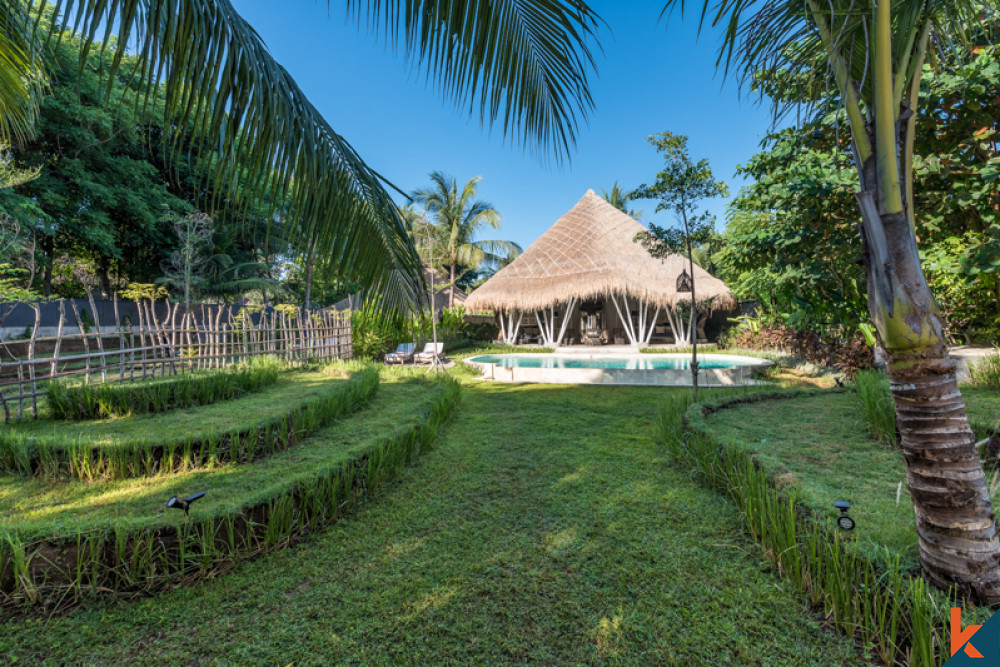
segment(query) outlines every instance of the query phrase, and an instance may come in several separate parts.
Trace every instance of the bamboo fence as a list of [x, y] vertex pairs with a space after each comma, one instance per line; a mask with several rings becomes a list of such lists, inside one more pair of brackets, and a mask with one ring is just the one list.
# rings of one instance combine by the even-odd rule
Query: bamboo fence
[[114, 300], [115, 324], [108, 326], [101, 324], [93, 297], [89, 297], [93, 322], [85, 322], [74, 300], [60, 301], [56, 336], [40, 338], [41, 312], [36, 304], [27, 304], [36, 314], [29, 338], [0, 341], [0, 402], [5, 422], [39, 414], [39, 400], [44, 396], [46, 381], [70, 377], [84, 383], [105, 382], [127, 382], [187, 372], [221, 368], [258, 355], [271, 355], [290, 363], [312, 360], [350, 359], [353, 355], [351, 319], [349, 313], [277, 309], [208, 307], [200, 306], [187, 313], [180, 304], [170, 304], [158, 317], [152, 301], [135, 301], [139, 322], [122, 324], [116, 296]]

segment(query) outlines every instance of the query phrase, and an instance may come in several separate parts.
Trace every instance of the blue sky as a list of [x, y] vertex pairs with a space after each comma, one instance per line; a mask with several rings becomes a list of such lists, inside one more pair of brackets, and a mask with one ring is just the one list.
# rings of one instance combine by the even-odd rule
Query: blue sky
[[[692, 15], [682, 22], [677, 15], [668, 24], [658, 20], [661, 3], [597, 1], [591, 3], [608, 25], [600, 34], [596, 76], [591, 79], [595, 108], [582, 130], [568, 165], [548, 164], [445, 101], [405, 59], [345, 18], [344, 3], [311, 2], [266, 0], [238, 0], [236, 6], [335, 129], [346, 137], [371, 166], [406, 192], [426, 185], [429, 171], [442, 170], [463, 182], [472, 176], [481, 175], [480, 197], [491, 202], [504, 215], [502, 231], [485, 234], [515, 241], [527, 247], [579, 199], [588, 188], [608, 190], [617, 179], [626, 189], [653, 179], [661, 161], [645, 139], [648, 135], [665, 130], [688, 135], [693, 158], [708, 158], [718, 179], [728, 182], [733, 195], [739, 187], [734, 168], [754, 153], [771, 123], [768, 108], [739, 96], [735, 81], [724, 82], [715, 72], [716, 36], [707, 32], [696, 40], [697, 24]], [[643, 221], [672, 222], [668, 213], [652, 215], [653, 202], [637, 202], [635, 208], [645, 211]], [[712, 201], [706, 208], [723, 220], [725, 201]]]

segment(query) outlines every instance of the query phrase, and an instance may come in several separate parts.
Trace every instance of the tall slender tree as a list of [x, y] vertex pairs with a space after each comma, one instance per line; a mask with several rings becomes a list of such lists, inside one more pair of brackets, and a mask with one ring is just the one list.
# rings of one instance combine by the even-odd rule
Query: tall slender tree
[[[424, 206], [429, 213], [434, 216], [450, 273], [449, 285], [453, 287], [456, 281], [456, 270], [458, 266], [477, 267], [486, 262], [497, 263], [512, 253], [519, 254], [522, 249], [514, 242], [503, 240], [478, 240], [474, 238], [485, 225], [497, 231], [501, 225], [501, 214], [488, 202], [475, 199], [477, 187], [483, 178], [477, 176], [469, 180], [459, 192], [456, 180], [436, 170], [429, 175], [433, 186], [413, 192], [414, 201]], [[449, 291], [449, 307], [454, 306], [454, 288]]]
[[[703, 0], [700, 22], [725, 28], [718, 63], [727, 70], [734, 67], [746, 82], [757, 72], [789, 70], [788, 81], [820, 91], [829, 78], [848, 119], [854, 163], [858, 173], [858, 198], [869, 311], [885, 353], [906, 463], [909, 488], [915, 508], [920, 557], [926, 578], [941, 588], [955, 586], [970, 599], [1000, 605], [1000, 538], [984, 474], [944, 338], [944, 322], [921, 267], [916, 240], [913, 199], [913, 151], [921, 73], [930, 51], [973, 48], [970, 37], [986, 42], [996, 38], [983, 30], [996, 25], [997, 0]], [[684, 0], [667, 0], [664, 13], [685, 5]], [[778, 112], [787, 96], [777, 96], [775, 105]]]
[[[238, 14], [230, 0], [110, 0], [103, 2], [60, 0], [54, 6], [40, 0], [7, 0], [0, 4], [0, 141], [18, 140], [31, 134], [38, 103], [51, 36], [72, 27], [90, 48], [100, 38], [99, 48], [116, 69], [120, 68], [167, 92], [162, 124], [196, 138], [192, 145], [169, 135], [163, 138], [178, 160], [204, 146], [217, 146], [220, 155], [210, 176], [221, 192], [241, 186], [258, 198], [272, 197], [289, 209], [288, 234], [314, 238], [323, 257], [366, 286], [377, 286], [384, 302], [395, 306], [411, 298], [413, 281], [420, 281], [420, 264], [383, 180], [325, 120], [286, 71], [273, 58], [257, 32]], [[444, 96], [488, 124], [498, 123], [526, 146], [563, 159], [575, 143], [578, 124], [593, 106], [587, 79], [594, 67], [591, 49], [600, 20], [583, 0], [475, 0], [459, 3], [448, 0], [344, 0], [348, 14], [361, 27], [371, 30], [427, 71]], [[136, 68], [122, 64], [129, 46], [135, 46]]]
[[714, 217], [706, 213], [698, 213], [699, 200], [728, 195], [727, 185], [715, 179], [707, 160], [694, 161], [689, 155], [686, 136], [665, 132], [648, 137], [648, 141], [664, 157], [664, 168], [658, 173], [654, 183], [641, 185], [629, 195], [628, 199], [653, 199], [658, 201], [656, 211], [672, 211], [681, 226], [680, 230], [669, 229], [650, 224], [649, 231], [638, 234], [636, 238], [654, 257], [663, 257], [672, 252], [681, 252], [687, 255], [690, 272], [690, 319], [692, 350], [691, 368], [693, 396], [697, 399], [698, 387], [698, 362], [697, 357], [698, 329], [697, 287], [695, 280], [693, 243], [707, 239], [714, 228]]

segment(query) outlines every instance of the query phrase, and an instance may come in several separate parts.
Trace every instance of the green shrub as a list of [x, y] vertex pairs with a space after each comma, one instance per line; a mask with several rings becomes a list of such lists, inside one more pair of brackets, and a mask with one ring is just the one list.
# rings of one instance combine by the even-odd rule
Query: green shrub
[[1000, 392], [1000, 351], [994, 351], [994, 352], [984, 356], [978, 360], [969, 362], [969, 369], [972, 382], [976, 385], [981, 386], [995, 392]]
[[876, 440], [891, 447], [897, 446], [899, 442], [895, 408], [891, 393], [887, 376], [880, 370], [859, 371], [854, 378], [855, 390], [862, 416], [872, 437]]
[[361, 307], [352, 311], [352, 332], [353, 352], [355, 357], [363, 359], [379, 359], [398, 343], [405, 342], [408, 337], [407, 328], [408, 319], [399, 314], [386, 313], [370, 305], [365, 304]]
[[79, 420], [119, 417], [142, 413], [154, 413], [209, 404], [258, 391], [276, 382], [282, 364], [275, 358], [267, 356], [254, 358], [231, 368], [204, 374], [176, 376], [148, 383], [108, 384], [70, 384], [57, 380], [46, 384], [46, 398], [53, 418]]
[[451, 308], [442, 308], [438, 327], [439, 338], [448, 339], [455, 339], [464, 338], [467, 326], [464, 319], [466, 310], [463, 306], [458, 306]]

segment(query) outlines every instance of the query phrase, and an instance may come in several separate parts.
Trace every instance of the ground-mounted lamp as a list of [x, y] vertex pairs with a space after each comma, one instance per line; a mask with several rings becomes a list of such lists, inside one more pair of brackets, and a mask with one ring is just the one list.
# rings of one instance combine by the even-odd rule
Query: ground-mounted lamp
[[686, 269], [682, 269], [682, 273], [678, 277], [676, 283], [676, 290], [680, 293], [689, 293], [693, 292], [693, 281], [691, 276], [687, 273]]
[[207, 492], [203, 491], [191, 495], [182, 499], [181, 499], [176, 496], [171, 497], [166, 504], [167, 508], [179, 509], [184, 511], [186, 517], [189, 516], [189, 509], [191, 504], [205, 496]]
[[853, 530], [855, 526], [855, 521], [846, 513], [851, 506], [848, 501], [834, 501], [834, 507], [840, 510], [840, 514], [837, 520], [838, 526], [843, 530], [848, 531]]

